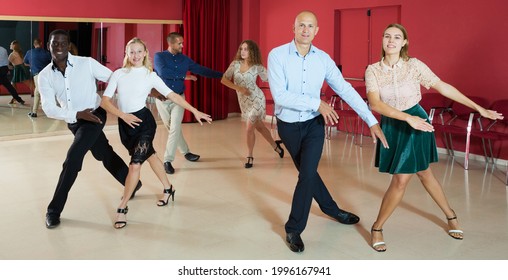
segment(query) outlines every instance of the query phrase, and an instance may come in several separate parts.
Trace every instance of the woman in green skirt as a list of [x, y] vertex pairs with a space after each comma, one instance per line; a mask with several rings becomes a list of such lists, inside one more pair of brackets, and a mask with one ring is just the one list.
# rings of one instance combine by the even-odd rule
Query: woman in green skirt
[[[19, 91], [16, 85], [21, 82], [25, 84], [30, 91], [32, 95], [34, 86], [32, 78], [30, 72], [29, 68], [24, 63], [24, 58], [22, 50], [20, 44], [16, 39], [10, 43], [10, 48], [12, 51], [8, 58], [9, 62], [13, 65], [12, 74], [12, 78], [11, 83], [18, 93]], [[16, 100], [13, 98], [9, 104], [14, 104]], [[21, 100], [20, 104], [24, 104], [25, 102]]]
[[383, 238], [382, 228], [385, 223], [402, 199], [409, 181], [413, 175], [417, 174], [425, 189], [444, 213], [447, 219], [449, 228], [448, 233], [454, 239], [463, 239], [463, 232], [460, 228], [455, 214], [448, 202], [441, 185], [437, 180], [430, 169], [429, 164], [438, 161], [434, 130], [428, 119], [428, 115], [418, 103], [421, 99], [420, 85], [426, 88], [433, 88], [446, 97], [478, 111], [482, 116], [491, 119], [503, 119], [502, 115], [494, 111], [487, 110], [472, 101], [452, 86], [442, 81], [422, 62], [417, 59], [408, 57], [408, 41], [407, 32], [403, 26], [398, 24], [390, 24], [383, 33], [381, 61], [368, 66], [365, 75], [368, 100], [372, 109], [382, 115], [381, 126], [390, 148], [385, 148], [381, 145], [377, 145], [375, 165], [382, 172], [392, 174], [392, 179], [382, 201], [378, 216], [371, 229], [371, 246], [378, 252], [386, 251], [386, 245]]

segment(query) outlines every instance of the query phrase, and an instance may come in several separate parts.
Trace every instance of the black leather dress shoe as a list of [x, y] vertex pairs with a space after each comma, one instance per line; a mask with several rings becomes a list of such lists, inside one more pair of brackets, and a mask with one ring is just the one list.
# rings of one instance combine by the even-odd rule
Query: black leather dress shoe
[[138, 185], [137, 183], [136, 187], [131, 196], [130, 199], [133, 199], [135, 197], [136, 193], [142, 186], [142, 182], [140, 181], [138, 181]]
[[50, 229], [57, 227], [60, 223], [60, 218], [57, 216], [47, 214], [46, 217], [46, 226], [49, 230]]
[[352, 213], [339, 209], [339, 213], [336, 215], [328, 215], [331, 217], [335, 219], [339, 222], [343, 224], [355, 224], [359, 222], [360, 220], [360, 218], [356, 215]]
[[164, 167], [167, 174], [174, 174], [175, 172], [175, 170], [172, 165], [171, 162], [164, 162]]
[[304, 245], [303, 241], [298, 233], [287, 233], [286, 238], [286, 240], [291, 251], [296, 252], [303, 252], [304, 250]]
[[183, 156], [189, 161], [195, 162], [195, 161], [199, 160], [200, 156], [192, 153], [190, 152], [187, 153]]

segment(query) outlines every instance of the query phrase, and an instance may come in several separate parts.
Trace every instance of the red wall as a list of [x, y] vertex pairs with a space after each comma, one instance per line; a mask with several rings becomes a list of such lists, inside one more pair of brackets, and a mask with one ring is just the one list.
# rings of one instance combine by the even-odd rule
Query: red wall
[[182, 20], [183, 0], [151, 0], [147, 1], [125, 0], [96, 0], [78, 1], [58, 0], [46, 1], [18, 0], [2, 5], [0, 12], [0, 16], [15, 16], [19, 15], [28, 16], [59, 17], [72, 17], [83, 18], [138, 19], [165, 20]]
[[154, 53], [162, 51], [164, 49], [163, 43], [167, 34], [163, 34], [163, 25], [157, 24], [131, 24], [109, 23], [104, 23], [102, 28], [106, 28], [108, 33], [107, 45], [108, 68], [115, 70], [122, 67], [125, 54], [125, 46], [128, 41], [135, 37], [138, 37], [146, 43], [151, 61], [153, 62]]
[[[410, 55], [422, 60], [443, 80], [453, 85], [467, 96], [483, 96], [492, 101], [503, 98], [508, 98], [508, 80], [505, 75], [508, 68], [508, 37], [503, 32], [508, 29], [508, 21], [506, 21], [506, 12], [508, 8], [508, 1], [502, 0], [473, 1], [467, 0], [450, 0], [446, 1], [436, 0], [417, 1], [411, 0], [367, 0], [361, 1], [339, 0], [321, 0], [311, 5], [309, 1], [299, 0], [259, 0], [259, 4], [253, 4], [253, 0], [243, 0], [244, 5], [252, 8], [252, 5], [259, 5], [259, 11], [254, 11], [260, 18], [253, 18], [251, 14], [244, 17], [241, 31], [252, 37], [259, 35], [258, 42], [265, 59], [272, 48], [288, 42], [293, 38], [292, 27], [296, 14], [303, 10], [311, 10], [317, 14], [320, 28], [319, 32], [314, 41], [317, 46], [327, 52], [333, 57], [334, 37], [334, 11], [338, 9], [363, 8], [392, 5], [401, 5], [401, 22], [409, 31]], [[472, 153], [483, 155], [478, 141], [473, 139]], [[454, 141], [456, 150], [464, 150], [461, 138]], [[504, 149], [501, 158], [508, 159], [508, 149]], [[243, 13], [249, 13], [249, 9], [245, 9]]]
[[[339, 0], [323, 0], [312, 2], [301, 0], [231, 0], [231, 18], [231, 22], [242, 22], [230, 26], [231, 38], [230, 57], [224, 59], [231, 60], [240, 41], [249, 38], [255, 40], [259, 43], [265, 62], [269, 51], [276, 46], [289, 42], [293, 38], [292, 27], [295, 15], [301, 10], [310, 9], [318, 15], [320, 30], [314, 42], [319, 47], [333, 56], [334, 36], [334, 14], [336, 9], [364, 8], [392, 5], [401, 5], [401, 23], [408, 29], [411, 55], [424, 61], [440, 78], [456, 87], [466, 95], [487, 97], [491, 101], [507, 97], [508, 82], [505, 73], [508, 68], [508, 37], [503, 32], [508, 29], [508, 21], [504, 20], [508, 6], [508, 1], [500, 0], [473, 1], [467, 0], [428, 0], [424, 1], [404, 0], [365, 0], [361, 1]], [[48, 16], [65, 17], [182, 20], [183, 1], [152, 0], [143, 2], [132, 0], [123, 0], [103, 1], [95, 0], [73, 2], [70, 10], [68, 0], [55, 0], [50, 3], [19, 0], [1, 7], [0, 15]], [[474, 140], [472, 153], [482, 154], [478, 141]], [[504, 149], [501, 158], [508, 159], [508, 149]], [[463, 146], [456, 141], [456, 150], [463, 150]], [[236, 111], [238, 107], [231, 103], [232, 111]]]
[[402, 23], [409, 31], [410, 55], [417, 57], [429, 65], [434, 72], [445, 81], [450, 83], [467, 95], [486, 96], [492, 100], [502, 97], [508, 98], [508, 80], [505, 73], [508, 68], [508, 37], [501, 33], [508, 29], [508, 22], [505, 18], [508, 7], [508, 1], [502, 0], [475, 1], [453, 0], [444, 1], [438, 0], [415, 1], [411, 0], [386, 1], [374, 0], [357, 1], [339, 0], [321, 0], [318, 5], [308, 5], [308, 1], [298, 0], [260, 0], [260, 20], [251, 19], [243, 25], [258, 26], [259, 43], [265, 57], [273, 47], [289, 42], [293, 36], [291, 28], [296, 14], [301, 10], [310, 9], [318, 15], [320, 29], [314, 43], [333, 56], [334, 34], [334, 10], [339, 9], [393, 5], [402, 5]]

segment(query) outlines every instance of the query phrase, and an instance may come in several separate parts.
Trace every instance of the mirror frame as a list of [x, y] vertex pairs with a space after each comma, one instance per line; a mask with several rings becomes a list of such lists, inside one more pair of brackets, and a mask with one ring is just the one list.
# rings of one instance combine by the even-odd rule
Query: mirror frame
[[163, 20], [141, 19], [127, 19], [105, 18], [87, 18], [65, 17], [52, 17], [30, 16], [10, 16], [0, 15], [0, 20], [23, 21], [43, 21], [66, 22], [94, 22], [96, 23], [100, 22], [117, 23], [150, 24], [183, 24], [183, 20]]
[[[10, 16], [0, 15], [0, 21], [38, 22], [60, 22], [83, 23], [89, 23], [100, 24], [100, 28], [102, 29], [104, 24], [151, 24], [158, 24], [162, 26], [161, 30], [164, 30], [169, 25], [183, 25], [183, 20], [162, 20], [142, 19], [98, 18], [57, 17], [31, 16]], [[0, 135], [0, 139], [14, 139], [30, 137], [35, 137], [30, 135], [52, 133], [63, 131], [66, 131], [65, 125], [59, 125], [60, 121], [51, 119], [44, 119], [44, 123], [38, 122], [31, 122], [34, 127], [27, 127], [20, 130], [18, 129], [11, 130], [7, 127], [10, 131], [5, 134]], [[30, 34], [26, 34], [30, 37], [30, 42], [33, 40], [32, 35], [34, 31], [30, 30]], [[101, 53], [103, 52], [102, 47], [99, 47]], [[161, 38], [163, 42], [165, 42], [165, 39]], [[99, 36], [103, 36], [102, 32]], [[29, 120], [27, 117], [27, 123]], [[93, 53], [91, 56], [94, 57]]]

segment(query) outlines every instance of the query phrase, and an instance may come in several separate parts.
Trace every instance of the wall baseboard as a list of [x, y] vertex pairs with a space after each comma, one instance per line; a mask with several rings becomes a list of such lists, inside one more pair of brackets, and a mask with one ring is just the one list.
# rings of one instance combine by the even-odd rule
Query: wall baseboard
[[[484, 155], [472, 154], [470, 152], [469, 157], [470, 162], [472, 160], [479, 162], [485, 163], [485, 157]], [[496, 165], [505, 166], [507, 166], [508, 164], [508, 160], [501, 159], [495, 158], [494, 161]], [[464, 158], [465, 157], [465, 153], [460, 151], [454, 151], [455, 156]], [[447, 154], [447, 150], [444, 148], [437, 148], [439, 154]]]
[[235, 112], [232, 112], [228, 113], [228, 118], [241, 117], [241, 113]]

